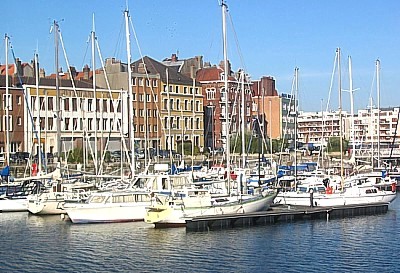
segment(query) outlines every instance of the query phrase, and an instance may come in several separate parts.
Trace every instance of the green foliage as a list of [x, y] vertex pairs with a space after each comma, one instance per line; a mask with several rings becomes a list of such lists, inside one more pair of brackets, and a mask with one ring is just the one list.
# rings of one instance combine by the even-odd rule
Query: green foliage
[[[330, 152], [340, 152], [340, 137], [330, 137], [328, 142], [327, 151]], [[343, 138], [342, 147], [343, 152], [347, 150], [348, 149], [348, 145], [349, 141]]]
[[[254, 154], [261, 153], [264, 151], [264, 153], [269, 153], [270, 149], [269, 145], [269, 141], [267, 138], [265, 141], [260, 137], [256, 135], [253, 135], [249, 132], [245, 132], [245, 152], [250, 154]], [[236, 135], [232, 135], [230, 141], [230, 149], [231, 153], [236, 153], [241, 154], [242, 152], [242, 136], [240, 133]]]
[[[192, 155], [192, 145], [191, 141], [185, 141], [183, 142], [184, 154], [187, 155]], [[182, 142], [178, 142], [177, 144], [177, 148], [176, 152], [180, 154], [182, 154]], [[195, 145], [193, 154], [196, 155], [200, 154], [200, 150], [198, 146], [197, 148]]]

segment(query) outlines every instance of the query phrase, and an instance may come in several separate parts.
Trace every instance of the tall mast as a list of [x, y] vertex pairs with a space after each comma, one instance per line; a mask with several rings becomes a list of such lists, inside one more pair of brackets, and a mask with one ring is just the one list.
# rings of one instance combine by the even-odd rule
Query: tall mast
[[341, 166], [340, 170], [341, 182], [341, 187], [343, 191], [344, 168], [343, 163], [343, 136], [342, 129], [343, 131], [342, 120], [342, 99], [341, 80], [341, 75], [340, 48], [337, 48], [337, 53], [338, 67], [338, 82], [339, 102], [339, 108], [338, 106], [339, 114], [339, 127], [340, 147], [340, 158]]
[[[195, 112], [196, 110], [195, 91], [196, 93], [196, 80], [194, 76], [193, 81], [193, 103], [194, 109], [192, 109], [192, 116], [193, 122], [194, 122], [196, 114]], [[194, 157], [194, 147], [195, 135], [194, 137], [195, 131], [194, 126], [192, 126], [192, 143], [191, 166], [191, 170], [193, 176]], [[183, 157], [182, 158], [183, 160]]]
[[378, 58], [376, 61], [377, 88], [377, 103], [378, 117], [377, 136], [377, 148], [378, 152], [377, 159], [377, 168], [380, 168], [381, 164], [380, 163], [380, 61]]
[[93, 23], [91, 35], [91, 39], [92, 61], [92, 69], [93, 73], [92, 78], [93, 89], [94, 107], [94, 170], [96, 175], [98, 174], [98, 170], [99, 166], [98, 161], [98, 144], [97, 146], [98, 138], [97, 134], [98, 128], [102, 125], [98, 124], [97, 117], [97, 101], [96, 80], [96, 75], [95, 71], [96, 67], [95, 58], [95, 40], [96, 38], [95, 33], [94, 14], [93, 17]]
[[226, 166], [227, 170], [228, 188], [228, 194], [231, 190], [230, 165], [230, 131], [228, 119], [229, 111], [229, 103], [228, 80], [229, 73], [228, 68], [227, 45], [226, 19], [227, 7], [226, 3], [222, 0], [221, 2], [222, 12], [223, 34], [223, 45], [224, 67], [224, 78], [225, 100], [225, 116], [226, 150]]
[[299, 84], [298, 79], [298, 75], [299, 69], [297, 66], [295, 69], [295, 89], [294, 108], [294, 132], [295, 143], [294, 148], [295, 154], [294, 161], [295, 167], [294, 165], [295, 177], [295, 186], [297, 183], [297, 165], [298, 167], [297, 160], [297, 120], [298, 112], [297, 108], [298, 92]]
[[58, 61], [59, 54], [58, 49], [59, 51], [59, 27], [58, 22], [54, 20], [53, 23], [54, 38], [55, 44], [55, 62], [56, 76], [55, 80], [56, 90], [56, 113], [57, 140], [57, 155], [60, 160], [61, 156], [61, 152], [62, 150], [61, 143], [61, 112], [60, 101], [59, 78], [59, 59]]
[[6, 155], [6, 162], [7, 166], [9, 164], [10, 154], [10, 132], [9, 134], [10, 129], [9, 108], [10, 107], [9, 102], [10, 104], [9, 95], [9, 77], [8, 64], [9, 38], [6, 33], [5, 38], [5, 49], [6, 75], [6, 97], [5, 101], [6, 111], [6, 120], [5, 118], [6, 124], [6, 145], [5, 149]]
[[353, 92], [356, 90], [353, 90], [352, 71], [352, 63], [350, 55], [348, 58], [349, 66], [349, 87], [350, 97], [351, 117], [351, 135], [349, 139], [352, 140], [352, 157], [355, 156], [355, 134], [354, 115], [354, 97]]
[[172, 105], [170, 100], [169, 83], [169, 77], [168, 68], [166, 68], [166, 79], [167, 97], [167, 105], [168, 109], [167, 110], [168, 114], [167, 123], [168, 132], [167, 143], [168, 152], [170, 160], [170, 166], [172, 171], [173, 158], [172, 157], [172, 143], [171, 138], [172, 140], [171, 131], [171, 125], [172, 127], [171, 120], [171, 109]]
[[245, 166], [245, 93], [244, 89], [245, 87], [244, 80], [245, 74], [243, 69], [241, 72], [241, 116], [241, 132], [242, 152], [242, 167], [244, 170]]
[[133, 104], [132, 100], [133, 98], [132, 79], [131, 56], [130, 40], [129, 23], [129, 11], [125, 9], [124, 13], [125, 17], [126, 42], [127, 53], [128, 73], [128, 108], [129, 118], [128, 122], [129, 126], [130, 145], [131, 153], [131, 170], [132, 178], [133, 178], [135, 174], [136, 164], [135, 155], [134, 128], [133, 119], [134, 121], [133, 110]]
[[41, 138], [41, 132], [40, 123], [41, 125], [40, 118], [41, 118], [40, 113], [41, 109], [39, 91], [39, 81], [38, 62], [38, 57], [37, 53], [35, 53], [34, 58], [35, 73], [36, 93], [36, 105], [37, 113], [36, 128], [38, 136], [38, 153], [37, 151], [38, 157], [38, 172], [40, 173], [42, 169], [42, 157]]

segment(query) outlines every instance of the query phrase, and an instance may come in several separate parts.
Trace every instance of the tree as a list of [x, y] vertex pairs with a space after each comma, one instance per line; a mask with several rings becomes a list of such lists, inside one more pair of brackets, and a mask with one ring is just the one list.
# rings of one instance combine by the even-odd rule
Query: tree
[[[340, 152], [340, 137], [330, 137], [328, 141], [327, 150], [329, 152]], [[348, 145], [349, 141], [343, 138], [342, 146], [342, 150], [345, 151], [348, 149]]]

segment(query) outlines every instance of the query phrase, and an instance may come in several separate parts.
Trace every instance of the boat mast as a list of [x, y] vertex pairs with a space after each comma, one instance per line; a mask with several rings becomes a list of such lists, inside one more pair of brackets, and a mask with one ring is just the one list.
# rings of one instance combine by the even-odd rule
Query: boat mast
[[378, 121], [377, 132], [377, 151], [378, 149], [377, 158], [377, 168], [380, 168], [381, 164], [380, 163], [380, 61], [378, 58], [376, 61], [376, 69], [377, 93], [377, 107], [378, 113], [377, 117]]
[[56, 113], [57, 141], [57, 154], [59, 161], [61, 158], [61, 153], [62, 149], [61, 144], [61, 112], [60, 101], [59, 78], [59, 51], [58, 53], [59, 47], [59, 27], [58, 22], [54, 20], [53, 23], [54, 38], [55, 46], [55, 63], [56, 75], [55, 79], [56, 91]]
[[340, 53], [340, 48], [337, 48], [337, 53], [338, 67], [338, 83], [339, 101], [339, 105], [338, 109], [339, 115], [339, 127], [340, 147], [340, 159], [341, 165], [340, 170], [341, 184], [341, 188], [343, 192], [344, 176], [343, 156], [343, 136], [342, 129], [343, 131], [342, 120], [342, 99], [341, 80], [341, 72]]
[[[192, 177], [193, 179], [193, 175], [194, 157], [194, 152], [195, 130], [193, 125], [192, 127], [192, 146], [191, 163], [191, 169]], [[195, 115], [196, 108], [195, 107], [196, 103], [195, 99], [196, 85], [196, 80], [194, 76], [193, 81], [193, 104], [192, 115], [193, 123], [194, 125]], [[182, 161], [183, 159], [183, 152], [182, 154]]]
[[[5, 36], [5, 53], [6, 81], [6, 97], [5, 101], [6, 111], [6, 120], [5, 118], [6, 124], [6, 145], [5, 149], [6, 155], [6, 165], [10, 164], [9, 163], [10, 155], [10, 149], [9, 151], [10, 145], [10, 132], [9, 134], [10, 129], [9, 108], [10, 107], [9, 102], [10, 104], [9, 95], [9, 73], [8, 64], [9, 38], [7, 34]], [[8, 180], [8, 176], [7, 176], [7, 182]]]
[[133, 100], [132, 79], [131, 56], [130, 40], [129, 23], [129, 11], [125, 9], [124, 13], [125, 17], [126, 42], [127, 53], [128, 73], [128, 108], [129, 118], [128, 122], [129, 126], [130, 145], [131, 153], [131, 167], [130, 165], [132, 178], [135, 176], [136, 163], [135, 156], [134, 128], [132, 127], [134, 126], [133, 122], [134, 118], [133, 111], [133, 105], [132, 98]]
[[92, 79], [94, 104], [93, 102], [94, 110], [94, 161], [94, 171], [97, 176], [98, 174], [98, 170], [99, 166], [98, 161], [98, 146], [97, 148], [98, 137], [97, 133], [99, 124], [98, 125], [97, 114], [97, 101], [96, 80], [96, 76], [95, 69], [96, 65], [95, 60], [95, 40], [96, 38], [95, 33], [94, 14], [93, 17], [93, 22], [91, 35], [91, 39], [92, 61], [92, 68], [93, 72]]
[[37, 161], [38, 167], [38, 176], [41, 172], [42, 168], [42, 158], [41, 137], [41, 132], [40, 123], [41, 125], [40, 118], [40, 112], [41, 108], [39, 96], [39, 82], [38, 61], [38, 57], [37, 53], [35, 53], [34, 58], [35, 74], [36, 94], [36, 105], [37, 113], [36, 128], [38, 136], [38, 152], [37, 150], [38, 158], [38, 163]]
[[242, 167], [244, 170], [245, 166], [245, 92], [244, 90], [245, 86], [244, 81], [245, 74], [243, 69], [241, 72], [241, 132], [242, 152]]
[[295, 185], [297, 185], [297, 161], [297, 120], [298, 112], [297, 108], [298, 92], [299, 85], [298, 80], [298, 73], [299, 69], [297, 66], [295, 69], [295, 88], [294, 107], [294, 125], [295, 123], [294, 131], [295, 145], [294, 149], [295, 153], [294, 161], [295, 167], [294, 165], [295, 177]]
[[356, 90], [353, 90], [352, 71], [352, 65], [351, 56], [348, 56], [349, 68], [349, 87], [350, 97], [351, 117], [351, 135], [349, 139], [353, 140], [352, 141], [352, 158], [354, 155], [354, 160], [355, 158], [355, 137], [354, 118], [354, 97], [353, 92]]
[[226, 150], [226, 163], [228, 186], [228, 193], [230, 194], [231, 189], [230, 168], [230, 131], [228, 119], [229, 111], [229, 103], [228, 80], [229, 72], [228, 70], [227, 43], [226, 22], [227, 4], [222, 0], [221, 3], [222, 10], [223, 36], [223, 45], [224, 67], [224, 78], [225, 100], [225, 116]]

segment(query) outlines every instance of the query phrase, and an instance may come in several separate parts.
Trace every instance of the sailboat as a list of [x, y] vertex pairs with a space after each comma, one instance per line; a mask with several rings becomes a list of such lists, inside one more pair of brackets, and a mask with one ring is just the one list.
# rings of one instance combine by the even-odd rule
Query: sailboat
[[[352, 177], [345, 182], [343, 176], [343, 146], [340, 142], [341, 152], [341, 184], [340, 188], [336, 189], [331, 185], [326, 185], [322, 183], [310, 183], [296, 187], [295, 191], [280, 192], [277, 196], [274, 202], [279, 204], [309, 206], [333, 206], [348, 205], [371, 204], [383, 202], [384, 203], [391, 203], [396, 198], [396, 194], [395, 190], [387, 191], [381, 190], [371, 184], [373, 183], [366, 183], [366, 178], [357, 176]], [[341, 91], [340, 62], [340, 49], [338, 48], [336, 52], [338, 61], [339, 95], [339, 105], [340, 127], [342, 127], [341, 107], [342, 107]], [[340, 130], [340, 139], [342, 142], [342, 130]]]
[[263, 191], [259, 189], [252, 194], [242, 194], [242, 189], [246, 185], [240, 185], [240, 180], [237, 184], [236, 192], [234, 192], [231, 184], [230, 145], [230, 139], [228, 121], [229, 111], [228, 107], [229, 103], [228, 88], [228, 69], [226, 23], [227, 4], [223, 0], [221, 3], [222, 10], [223, 32], [224, 68], [224, 80], [226, 96], [225, 97], [226, 102], [225, 112], [226, 122], [225, 126], [226, 134], [226, 169], [227, 187], [228, 195], [215, 197], [208, 189], [192, 186], [173, 190], [170, 194], [156, 193], [151, 206], [146, 209], [145, 222], [150, 224], [154, 224], [155, 227], [167, 227], [182, 226], [186, 225], [186, 219], [198, 216], [207, 215], [216, 215], [238, 213], [246, 213], [267, 210], [272, 203], [276, 195], [276, 191]]

